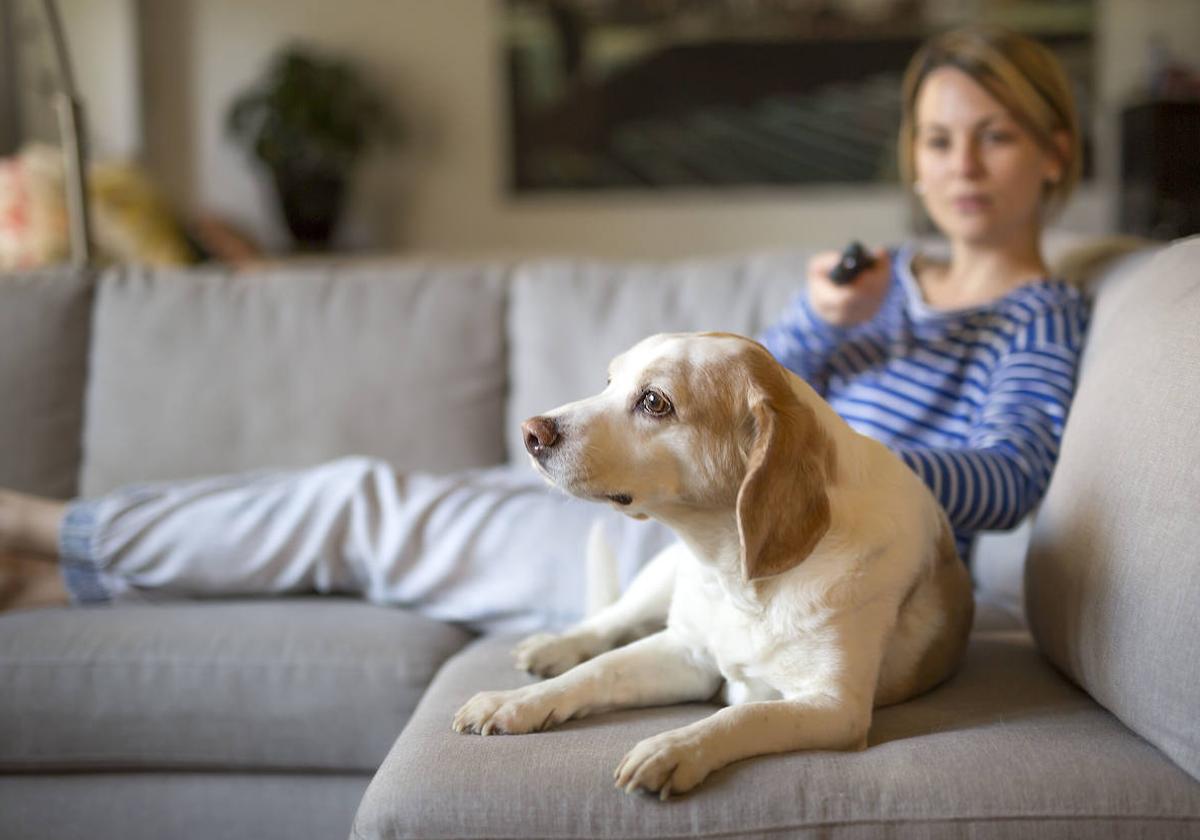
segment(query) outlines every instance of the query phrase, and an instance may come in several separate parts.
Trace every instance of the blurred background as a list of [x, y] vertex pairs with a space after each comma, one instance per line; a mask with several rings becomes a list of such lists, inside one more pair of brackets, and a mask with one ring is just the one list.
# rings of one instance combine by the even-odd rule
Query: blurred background
[[[340, 0], [58, 0], [86, 125], [92, 233], [103, 259], [155, 262], [280, 260], [300, 254], [514, 256], [546, 253], [655, 258], [798, 246], [838, 247], [851, 238], [885, 245], [920, 230], [919, 214], [896, 178], [894, 152], [900, 73], [926, 35], [967, 21], [993, 21], [1026, 31], [1053, 47], [1068, 67], [1087, 127], [1087, 179], [1055, 228], [1082, 234], [1132, 233], [1170, 239], [1200, 229], [1200, 1], [1185, 0]], [[12, 267], [62, 259], [67, 249], [59, 121], [51, 102], [63, 84], [41, 0], [0, 0], [0, 264]]]

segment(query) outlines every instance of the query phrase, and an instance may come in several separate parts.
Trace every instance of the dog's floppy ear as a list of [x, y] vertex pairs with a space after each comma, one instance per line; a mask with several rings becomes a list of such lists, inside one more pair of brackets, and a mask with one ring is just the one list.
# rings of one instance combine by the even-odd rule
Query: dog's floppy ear
[[826, 490], [831, 443], [812, 409], [802, 403], [782, 380], [778, 386], [765, 388], [751, 387], [749, 406], [754, 426], [746, 473], [737, 497], [737, 513], [744, 579], [749, 580], [779, 574], [793, 568], [807, 558], [830, 525], [830, 504]]

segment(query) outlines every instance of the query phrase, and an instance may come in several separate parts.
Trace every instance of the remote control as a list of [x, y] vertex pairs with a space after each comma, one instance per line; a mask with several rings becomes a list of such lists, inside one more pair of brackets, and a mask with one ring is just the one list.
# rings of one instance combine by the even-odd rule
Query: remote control
[[838, 263], [830, 272], [829, 277], [835, 285], [842, 286], [850, 284], [861, 272], [874, 265], [876, 261], [860, 242], [856, 240], [850, 243], [842, 253]]

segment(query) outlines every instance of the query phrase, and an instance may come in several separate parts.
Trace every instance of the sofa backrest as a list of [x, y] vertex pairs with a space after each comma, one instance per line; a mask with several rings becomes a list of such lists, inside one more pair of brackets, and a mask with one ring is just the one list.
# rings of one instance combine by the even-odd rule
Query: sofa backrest
[[379, 457], [405, 469], [447, 471], [501, 462], [505, 366], [503, 319], [507, 278], [504, 266], [389, 263], [258, 270], [244, 274], [216, 270], [154, 271], [127, 268], [106, 272], [100, 279], [95, 308], [81, 484], [84, 494], [95, 494], [125, 483], [213, 474], [257, 468], [300, 466], [351, 453]]
[[515, 271], [508, 317], [510, 391], [505, 436], [511, 462], [527, 462], [518, 424], [526, 418], [603, 389], [609, 360], [644, 337], [661, 332], [723, 330], [754, 336], [776, 319], [787, 304], [803, 287], [808, 253], [780, 252], [737, 257], [658, 263], [549, 260], [524, 264]]
[[76, 493], [81, 454], [80, 442], [83, 419], [83, 390], [86, 373], [93, 286], [91, 273], [63, 270], [0, 275], [0, 487], [65, 499]]
[[1073, 407], [1065, 431], [1059, 460], [1035, 524], [1026, 567], [1027, 614], [1035, 639], [1049, 659], [1100, 703], [1200, 780], [1200, 529], [1200, 236], [1174, 244], [1131, 269], [1115, 273], [1096, 289], [1093, 316]]

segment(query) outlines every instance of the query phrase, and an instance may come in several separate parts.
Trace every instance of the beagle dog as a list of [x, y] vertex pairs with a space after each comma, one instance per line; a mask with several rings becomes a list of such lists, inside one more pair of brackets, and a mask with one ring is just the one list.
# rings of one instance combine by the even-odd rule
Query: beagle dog
[[682, 541], [656, 556], [616, 602], [559, 636], [543, 634], [526, 640], [515, 650], [518, 666], [551, 679], [512, 690], [480, 692], [458, 710], [454, 730], [485, 735], [529, 733], [604, 710], [720, 699], [726, 705], [707, 718], [634, 745], [614, 772], [617, 786], [629, 792], [640, 788], [666, 797], [691, 790], [716, 769], [750, 756], [805, 749], [864, 750], [874, 707], [897, 703], [929, 690], [951, 676], [963, 655], [974, 609], [970, 578], [957, 553], [945, 513], [919, 477], [881, 443], [853, 431], [806, 383], [779, 365], [764, 347], [739, 335], [707, 333], [654, 335], [613, 360], [603, 392], [526, 421], [522, 426], [533, 465], [549, 482], [578, 497], [606, 502], [637, 518], [652, 517], [670, 526]]

